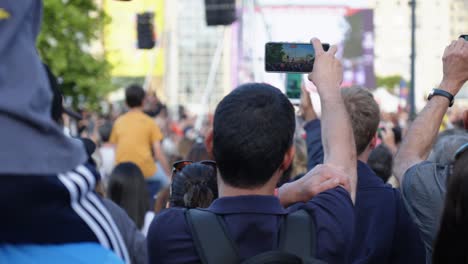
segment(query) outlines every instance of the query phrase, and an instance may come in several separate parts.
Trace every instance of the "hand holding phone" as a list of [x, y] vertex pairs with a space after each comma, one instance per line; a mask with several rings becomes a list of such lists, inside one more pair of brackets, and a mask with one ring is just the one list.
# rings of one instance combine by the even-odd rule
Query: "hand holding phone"
[[310, 73], [308, 77], [310, 81], [314, 83], [321, 97], [330, 93], [334, 94], [339, 93], [339, 89], [343, 79], [343, 70], [341, 62], [335, 57], [337, 51], [337, 47], [335, 45], [331, 46], [329, 50], [325, 51], [322, 47], [320, 40], [316, 38], [313, 38], [312, 41], [315, 51], [315, 70]]
[[[314, 47], [309, 43], [294, 43], [274, 42], [270, 42], [265, 44], [265, 70], [268, 72], [302, 73], [309, 73], [312, 71], [315, 58], [315, 54]], [[331, 45], [327, 44], [323, 44], [321, 49], [327, 51]]]

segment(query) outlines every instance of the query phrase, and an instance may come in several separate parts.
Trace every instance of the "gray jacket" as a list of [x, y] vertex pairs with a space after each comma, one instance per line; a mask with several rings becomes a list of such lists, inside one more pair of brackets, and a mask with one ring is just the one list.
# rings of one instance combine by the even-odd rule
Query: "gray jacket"
[[103, 199], [102, 201], [108, 211], [111, 215], [122, 235], [124, 241], [127, 247], [132, 263], [137, 264], [145, 264], [149, 263], [148, 258], [146, 238], [138, 229], [135, 223], [134, 223], [123, 209], [109, 199]]

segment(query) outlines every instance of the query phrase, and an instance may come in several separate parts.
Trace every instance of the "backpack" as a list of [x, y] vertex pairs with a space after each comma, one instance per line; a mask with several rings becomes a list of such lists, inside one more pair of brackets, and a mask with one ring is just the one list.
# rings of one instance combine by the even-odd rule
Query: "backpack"
[[191, 231], [197, 252], [203, 264], [215, 264], [219, 263], [230, 264], [274, 264], [278, 263], [295, 264], [303, 263], [312, 264], [323, 264], [324, 262], [314, 258], [316, 245], [314, 221], [308, 212], [304, 210], [299, 210], [286, 216], [280, 229], [279, 238], [279, 249], [264, 252], [241, 262], [234, 242], [229, 238], [228, 233], [223, 220], [220, 216], [208, 211], [200, 209], [187, 209], [185, 213], [186, 220]]

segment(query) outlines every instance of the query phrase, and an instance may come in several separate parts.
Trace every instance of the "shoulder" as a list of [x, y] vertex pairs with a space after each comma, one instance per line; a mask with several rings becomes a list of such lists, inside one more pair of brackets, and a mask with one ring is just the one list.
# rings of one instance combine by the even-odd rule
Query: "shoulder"
[[340, 187], [321, 193], [306, 203], [295, 205], [288, 210], [293, 211], [300, 209], [305, 209], [310, 212], [314, 216], [316, 228], [317, 240], [321, 242], [318, 246], [317, 251], [317, 255], [319, 259], [325, 260], [331, 263], [343, 263], [347, 262], [347, 257], [352, 245], [352, 236], [354, 228], [354, 207], [348, 192]]
[[178, 234], [188, 235], [188, 228], [185, 219], [185, 208], [171, 208], [164, 210], [155, 216], [152, 221], [149, 228], [147, 237], [149, 246], [149, 248], [160, 248], [163, 244], [167, 247], [167, 242], [171, 242], [172, 238], [179, 236]]
[[[405, 174], [401, 189], [401, 196], [409, 214], [414, 221], [428, 232], [426, 235], [433, 232], [437, 229], [439, 216], [443, 209], [443, 204], [445, 197], [446, 188], [447, 168], [440, 166], [432, 162], [425, 161], [411, 167]], [[430, 235], [434, 236], [435, 233]]]
[[120, 116], [115, 120], [113, 125], [113, 129], [117, 127], [115, 126], [118, 126], [127, 119], [128, 113], [126, 113]]
[[121, 223], [123, 219], [124, 220], [129, 219], [129, 217], [125, 211], [119, 206], [112, 201], [106, 198], [104, 198], [103, 197], [102, 202], [105, 207], [109, 212], [116, 223], [117, 224]]
[[142, 112], [138, 114], [139, 118], [145, 122], [145, 124], [152, 125], [156, 125], [156, 121], [148, 115], [146, 113]]
[[433, 162], [425, 161], [415, 165], [411, 167], [405, 172], [403, 181], [401, 185], [402, 192], [404, 197], [405, 197], [413, 193], [414, 194], [431, 193], [435, 191], [438, 192], [445, 190], [446, 172], [444, 167], [440, 166]]
[[[436, 176], [437, 168], [438, 167], [437, 163], [429, 161], [425, 161], [418, 163], [409, 168], [404, 174], [404, 179], [403, 183], [410, 183], [416, 181], [426, 181], [430, 179], [432, 179]], [[429, 173], [431, 177], [428, 176]]]
[[156, 215], [151, 224], [149, 229], [147, 238], [150, 263], [169, 263], [167, 262], [178, 263], [197, 262], [198, 256], [195, 249], [190, 231], [185, 220], [185, 208], [169, 208]]

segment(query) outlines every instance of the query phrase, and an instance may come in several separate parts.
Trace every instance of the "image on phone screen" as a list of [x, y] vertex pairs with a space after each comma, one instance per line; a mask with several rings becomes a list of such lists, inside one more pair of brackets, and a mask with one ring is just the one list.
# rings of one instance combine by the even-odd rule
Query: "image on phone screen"
[[293, 104], [298, 103], [299, 103], [301, 94], [302, 77], [303, 78], [302, 74], [294, 73], [288, 73], [286, 76], [286, 95], [290, 100]]
[[[315, 55], [315, 51], [311, 43], [293, 43], [271, 42], [265, 44], [265, 70], [268, 72], [280, 72], [303, 73], [309, 73], [312, 72]], [[328, 50], [330, 44], [323, 44], [324, 50]]]

